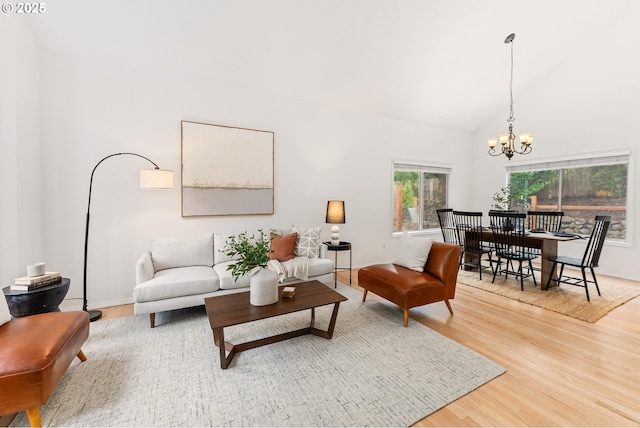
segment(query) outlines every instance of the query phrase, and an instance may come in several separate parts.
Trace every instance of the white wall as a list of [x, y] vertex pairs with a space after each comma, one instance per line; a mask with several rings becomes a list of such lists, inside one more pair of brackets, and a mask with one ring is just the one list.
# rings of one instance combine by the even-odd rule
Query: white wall
[[[640, 32], [634, 21], [636, 14], [627, 13], [616, 21], [601, 23], [609, 29], [602, 38], [585, 40], [583, 46], [567, 47], [573, 54], [526, 93], [518, 94], [515, 86], [515, 117], [514, 132], [533, 132], [535, 136], [533, 152], [526, 156], [515, 155], [511, 162], [534, 162], [555, 157], [598, 152], [619, 149], [634, 149], [633, 163], [637, 166], [638, 147], [640, 143], [633, 133], [634, 126], [640, 116], [640, 82], [637, 77], [640, 64]], [[506, 183], [504, 165], [509, 163], [504, 157], [494, 158], [488, 157], [486, 138], [507, 131], [506, 119], [509, 113], [506, 109], [473, 134], [473, 174], [474, 190], [469, 205], [486, 211], [491, 203], [491, 195]], [[602, 254], [599, 272], [636, 280], [640, 279], [636, 263], [640, 256], [638, 245], [640, 238], [637, 222], [640, 217], [640, 198], [632, 194], [628, 214], [627, 227], [630, 232], [629, 243], [625, 246], [607, 244]], [[585, 241], [561, 244], [560, 251], [567, 256], [582, 257]], [[631, 192], [638, 179], [635, 170], [628, 181]], [[516, 83], [518, 63], [516, 59], [514, 77]], [[519, 51], [520, 57], [527, 54]]]
[[[48, 265], [73, 279], [68, 297], [81, 297], [84, 228], [90, 172], [99, 160], [112, 153], [130, 151], [147, 156], [162, 168], [174, 170], [176, 187], [170, 191], [142, 191], [137, 186], [137, 170], [150, 166], [140, 158], [123, 156], [107, 159], [96, 171], [93, 184], [89, 257], [89, 308], [130, 302], [135, 279], [134, 263], [154, 235], [189, 235], [210, 232], [228, 233], [296, 224], [307, 227], [322, 225], [324, 238], [329, 239], [329, 226], [324, 223], [326, 200], [345, 199], [347, 223], [341, 226], [341, 238], [353, 242], [353, 264], [357, 266], [391, 259], [393, 244], [391, 237], [391, 166], [393, 157], [435, 161], [451, 165], [454, 170], [453, 188], [469, 180], [469, 159], [460, 159], [460, 148], [469, 146], [469, 135], [418, 124], [330, 109], [317, 105], [255, 93], [237, 88], [219, 87], [211, 82], [99, 62], [45, 50], [41, 55], [42, 95], [42, 140], [44, 184], [43, 203], [45, 210], [43, 236], [43, 255]], [[245, 216], [182, 218], [180, 207], [180, 120], [186, 120], [275, 131], [275, 214], [271, 216]], [[466, 198], [462, 192], [452, 191], [452, 202], [457, 204]], [[66, 305], [77, 308], [81, 301], [69, 301]]]
[[38, 50], [35, 41], [21, 16], [1, 14], [0, 19], [0, 88], [0, 180], [2, 184], [0, 191], [0, 280], [3, 287], [10, 284], [15, 277], [26, 275], [26, 265], [41, 261], [41, 178], [40, 147]]

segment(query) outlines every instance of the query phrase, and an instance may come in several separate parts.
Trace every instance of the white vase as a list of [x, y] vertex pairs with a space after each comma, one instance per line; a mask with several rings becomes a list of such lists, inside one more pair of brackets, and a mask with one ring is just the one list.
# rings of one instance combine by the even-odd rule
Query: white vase
[[276, 303], [279, 299], [278, 278], [276, 272], [267, 268], [261, 268], [250, 276], [250, 303], [255, 306], [263, 306]]

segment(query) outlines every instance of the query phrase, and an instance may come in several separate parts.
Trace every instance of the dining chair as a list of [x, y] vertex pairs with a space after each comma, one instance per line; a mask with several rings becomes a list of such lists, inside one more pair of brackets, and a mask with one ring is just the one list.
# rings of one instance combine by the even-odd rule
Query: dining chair
[[[458, 240], [461, 246], [462, 253], [461, 257], [468, 256], [467, 261], [463, 261], [460, 265], [478, 269], [480, 279], [482, 279], [482, 269], [490, 269], [494, 272], [492, 256], [493, 248], [483, 242], [483, 229], [482, 222], [483, 212], [452, 211]], [[488, 261], [489, 265], [483, 265], [482, 261]], [[488, 258], [484, 259], [482, 258], [486, 254]]]
[[[449, 208], [444, 208], [442, 209], [437, 209], [436, 211], [438, 218], [439, 223], [444, 242], [450, 244], [461, 246], [458, 236], [454, 221], [453, 213], [453, 209]], [[460, 254], [459, 266], [461, 266], [463, 253], [462, 254], [462, 250]]]
[[[533, 271], [531, 260], [535, 259], [538, 255], [529, 248], [526, 243], [526, 237], [525, 226], [526, 214], [522, 213], [496, 212], [491, 212], [489, 216], [497, 260], [497, 268], [494, 270], [493, 281], [498, 273], [504, 273], [507, 280], [510, 273], [520, 280], [521, 290], [524, 291], [524, 279], [528, 277], [532, 277], [535, 285], [537, 284]], [[528, 270], [523, 272], [523, 262], [528, 262]], [[513, 265], [514, 260], [518, 262], [518, 268], [516, 271]], [[502, 260], [505, 260], [505, 269], [502, 268]]]
[[[564, 215], [564, 211], [541, 211], [529, 210], [527, 214], [526, 228], [531, 232], [561, 232], [562, 220]], [[530, 252], [537, 253], [538, 257], [541, 255], [541, 249], [534, 249], [532, 248]], [[533, 267], [533, 270], [540, 271], [539, 267]], [[541, 282], [545, 279], [541, 278]]]
[[[593, 283], [596, 287], [599, 296], [601, 295], [595, 273], [594, 268], [598, 266], [599, 260], [606, 236], [611, 220], [611, 216], [596, 216], [594, 225], [582, 259], [568, 257], [562, 256], [548, 259], [553, 263], [552, 272], [547, 281], [546, 288], [547, 290], [552, 280], [556, 282], [558, 286], [561, 283], [583, 287], [585, 288], [587, 301], [590, 301], [588, 283]], [[564, 269], [566, 265], [581, 269], [581, 277], [575, 277], [567, 275], [563, 275]], [[552, 278], [558, 264], [561, 265], [557, 279]], [[593, 280], [587, 280], [586, 273], [586, 267], [590, 270]]]
[[549, 232], [560, 232], [564, 213], [563, 211], [527, 211], [527, 224], [526, 226], [529, 231], [534, 230]]

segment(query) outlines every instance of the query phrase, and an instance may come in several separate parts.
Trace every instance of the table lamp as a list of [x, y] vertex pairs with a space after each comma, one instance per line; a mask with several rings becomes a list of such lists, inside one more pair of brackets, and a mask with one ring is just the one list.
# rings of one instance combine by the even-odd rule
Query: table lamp
[[342, 224], [346, 223], [345, 216], [345, 210], [344, 201], [331, 200], [327, 202], [326, 219], [326, 223], [333, 224], [331, 228], [331, 245], [340, 245], [339, 228], [338, 224]]

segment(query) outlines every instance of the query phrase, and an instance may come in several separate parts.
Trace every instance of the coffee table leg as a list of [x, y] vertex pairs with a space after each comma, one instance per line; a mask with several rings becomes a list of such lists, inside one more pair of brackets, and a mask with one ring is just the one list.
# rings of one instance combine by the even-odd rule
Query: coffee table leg
[[[218, 328], [213, 330], [214, 334], [214, 341], [215, 345], [219, 347], [220, 360], [220, 364], [222, 369], [226, 369], [234, 357], [236, 352], [235, 346], [226, 343], [224, 339], [224, 328]], [[226, 353], [227, 349], [229, 352], [228, 356]]]
[[311, 309], [311, 317], [310, 328], [313, 328], [315, 323], [315, 307], [314, 307], [312, 308]]

